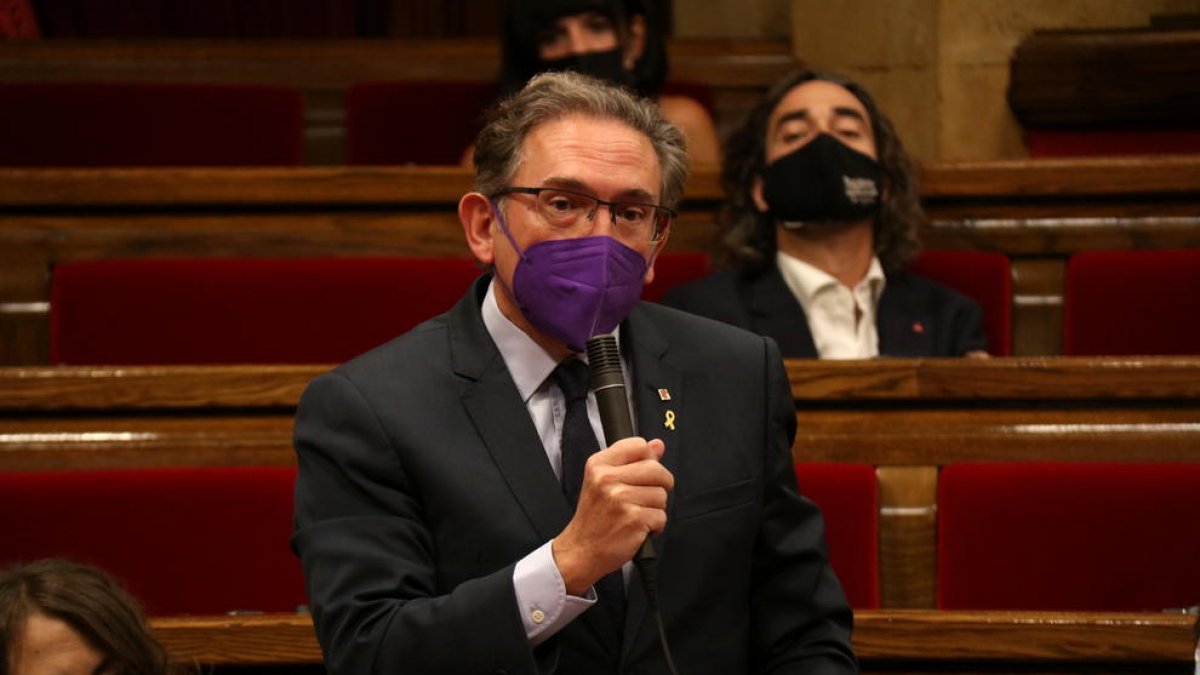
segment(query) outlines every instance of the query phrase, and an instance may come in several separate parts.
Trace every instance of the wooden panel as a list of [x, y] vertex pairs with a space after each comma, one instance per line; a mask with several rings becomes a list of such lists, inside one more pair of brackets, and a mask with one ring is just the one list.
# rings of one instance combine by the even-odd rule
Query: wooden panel
[[1196, 618], [1190, 615], [1111, 613], [911, 611], [883, 610], [856, 612], [855, 649], [864, 661], [918, 661], [1037, 662], [1135, 664], [1165, 663], [1190, 664], [1192, 631]]
[[1038, 31], [1025, 38], [1015, 49], [1011, 63], [1010, 106], [1023, 125], [1036, 127], [1150, 125], [1196, 125], [1200, 113], [1200, 30], [1184, 30]]
[[[839, 361], [795, 360], [786, 363], [800, 423], [793, 451], [798, 461], [854, 462], [876, 466], [881, 493], [881, 558], [883, 602], [890, 607], [923, 608], [933, 605], [936, 478], [938, 467], [956, 461], [1161, 461], [1200, 462], [1200, 358], [1062, 358], [960, 359]], [[294, 408], [306, 383], [329, 366], [70, 367], [0, 368], [0, 471], [18, 471], [185, 466], [294, 465], [291, 443]]]
[[92, 409], [157, 409], [288, 408], [294, 408], [304, 388], [310, 380], [333, 367], [318, 365], [291, 366], [287, 365], [234, 366], [106, 367], [0, 368], [0, 411], [10, 409], [28, 412], [47, 410]]
[[839, 399], [884, 400], [991, 399], [1025, 401], [1037, 399], [1064, 400], [1078, 399], [1115, 400], [1165, 397], [1194, 399], [1200, 397], [1200, 357], [1015, 357], [999, 359], [891, 359], [832, 361], [793, 359], [785, 362], [794, 397], [799, 401]]
[[1021, 258], [1011, 260], [1013, 281], [1013, 354], [1019, 356], [1061, 353], [1063, 343], [1063, 304], [1064, 298], [1066, 262], [1064, 258], [1035, 259]]
[[[1188, 615], [913, 611], [882, 610], [856, 612], [854, 647], [866, 671], [951, 672], [956, 666], [968, 673], [983, 667], [992, 673], [1004, 668], [1017, 672], [1058, 672], [1089, 663], [1091, 672], [1107, 672], [1101, 666], [1138, 668], [1138, 672], [1188, 672], [1192, 657], [1194, 617]], [[289, 665], [320, 664], [321, 656], [308, 615], [264, 615], [232, 617], [162, 617], [151, 619], [152, 629], [176, 661], [206, 665]]]
[[0, 471], [47, 471], [117, 469], [163, 467], [294, 466], [295, 456], [292, 447], [293, 415], [291, 410], [274, 414], [235, 415], [205, 414], [201, 410], [169, 417], [147, 415], [78, 417], [34, 416], [23, 419], [0, 418]]
[[937, 488], [938, 468], [934, 466], [882, 466], [877, 469], [880, 499], [880, 564], [882, 603], [884, 607], [920, 609], [935, 607], [935, 585], [937, 518]]
[[[456, 215], [456, 201], [473, 183], [470, 171], [455, 167], [303, 167], [279, 169], [0, 169], [0, 363], [12, 365], [46, 363], [48, 278], [52, 266], [61, 261], [94, 258], [187, 256], [464, 255], [466, 251]], [[1063, 263], [1072, 252], [1097, 249], [1200, 247], [1200, 158], [1134, 158], [932, 164], [925, 167], [923, 195], [932, 223], [923, 236], [928, 247], [1001, 251], [1013, 258], [1016, 286], [1014, 341], [1018, 355], [1058, 354], [1061, 342], [1060, 298]], [[696, 171], [669, 243], [670, 250], [706, 250], [711, 242], [715, 213], [723, 197], [715, 170]]]
[[1091, 410], [1085, 402], [1042, 408], [1035, 402], [1003, 408], [985, 406], [951, 405], [944, 408], [921, 409], [915, 406], [892, 408], [863, 406], [856, 410], [835, 409], [827, 410], [801, 409], [798, 415], [801, 423], [794, 447], [797, 459], [808, 461], [854, 462], [882, 465], [942, 464], [969, 461], [1200, 461], [1200, 410], [1193, 401], [1188, 407], [1176, 409], [1169, 403], [1158, 409], [1151, 404]]

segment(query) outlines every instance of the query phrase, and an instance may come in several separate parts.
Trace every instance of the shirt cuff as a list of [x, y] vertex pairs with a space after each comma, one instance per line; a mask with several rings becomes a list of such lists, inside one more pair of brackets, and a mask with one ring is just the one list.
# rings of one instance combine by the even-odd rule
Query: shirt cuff
[[580, 597], [567, 594], [563, 580], [553, 557], [552, 542], [548, 542], [518, 561], [514, 569], [513, 580], [516, 598], [527, 636], [532, 646], [537, 646], [563, 628], [596, 602], [595, 589], [589, 588], [587, 597]]

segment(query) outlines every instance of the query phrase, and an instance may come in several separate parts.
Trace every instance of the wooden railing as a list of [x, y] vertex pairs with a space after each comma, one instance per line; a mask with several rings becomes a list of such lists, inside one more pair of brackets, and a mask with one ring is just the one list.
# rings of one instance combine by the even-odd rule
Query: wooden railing
[[[1196, 616], [1185, 614], [1125, 614], [1050, 612], [957, 612], [884, 610], [856, 612], [853, 644], [865, 672], [943, 673], [948, 672], [1004, 672], [1049, 673], [1078, 672], [1082, 666], [1088, 673], [1191, 673]], [[258, 616], [168, 617], [152, 619], [153, 630], [177, 662], [206, 666], [319, 666], [322, 657], [308, 615], [262, 615]]]
[[[880, 566], [883, 607], [932, 608], [935, 596], [936, 504], [939, 467], [952, 463], [978, 461], [1113, 461], [1200, 462], [1200, 358], [1017, 358], [985, 360], [788, 361], [799, 426], [794, 451], [797, 461], [851, 462], [875, 465], [880, 493]], [[291, 465], [295, 461], [291, 443], [293, 410], [306, 383], [329, 366], [146, 367], [57, 367], [0, 368], [0, 471], [22, 471], [173, 466]]]
[[[0, 169], [0, 365], [35, 365], [47, 363], [49, 283], [54, 265], [64, 261], [101, 258], [222, 256], [272, 257], [382, 255], [464, 255], [465, 249], [455, 210], [458, 198], [472, 186], [471, 172], [458, 167], [382, 168], [311, 167], [280, 169]], [[1014, 279], [1014, 354], [1022, 355], [1057, 354], [1061, 347], [1061, 307], [1066, 258], [1076, 251], [1102, 249], [1200, 247], [1200, 158], [1144, 158], [1140, 159], [935, 164], [923, 168], [923, 199], [933, 224], [923, 233], [927, 247], [1001, 251], [1012, 258]], [[708, 249], [722, 194], [714, 170], [699, 170], [690, 182], [682, 214], [668, 244], [672, 250]]]

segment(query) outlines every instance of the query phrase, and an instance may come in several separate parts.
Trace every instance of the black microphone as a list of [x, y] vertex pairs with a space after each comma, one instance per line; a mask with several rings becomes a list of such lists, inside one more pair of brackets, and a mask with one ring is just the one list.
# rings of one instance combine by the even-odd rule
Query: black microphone
[[[617, 341], [612, 335], [596, 335], [586, 342], [592, 392], [595, 397], [607, 445], [634, 435]], [[634, 558], [634, 562], [640, 574], [648, 606], [656, 620], [661, 644], [668, 669], [673, 674], [677, 673], [667, 639], [664, 622], [658, 605], [657, 584], [657, 555], [651, 537], [646, 537]]]
[[[611, 335], [596, 335], [586, 342], [592, 391], [595, 397], [607, 445], [635, 435], [630, 415], [619, 351], [616, 339]], [[658, 559], [652, 542], [648, 536], [634, 558], [638, 562]]]

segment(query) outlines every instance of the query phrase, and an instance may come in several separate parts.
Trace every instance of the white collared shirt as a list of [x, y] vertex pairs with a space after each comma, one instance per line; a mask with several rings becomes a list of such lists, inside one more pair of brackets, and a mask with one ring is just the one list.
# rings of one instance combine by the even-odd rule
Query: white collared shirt
[[873, 256], [866, 276], [851, 289], [832, 276], [814, 266], [782, 252], [778, 252], [776, 258], [778, 268], [787, 286], [804, 310], [819, 359], [857, 359], [879, 357], [878, 334], [876, 319], [879, 299], [887, 282], [879, 258]]
[[[525, 405], [528, 409], [553, 471], [561, 479], [561, 439], [566, 407], [562, 393], [550, 377], [558, 363], [528, 335], [502, 314], [495, 297], [495, 280], [488, 290], [481, 307], [483, 321], [498, 349]], [[592, 588], [585, 599], [568, 594], [548, 541], [518, 562], [514, 570], [513, 579], [517, 601], [529, 641], [535, 646], [549, 638], [594, 604], [597, 598]], [[605, 439], [594, 394], [588, 393], [588, 416], [597, 439]], [[622, 355], [622, 365], [626, 381], [630, 382], [628, 365]], [[633, 563], [627, 563], [623, 571], [627, 583]], [[612, 334], [619, 337], [619, 326]]]

